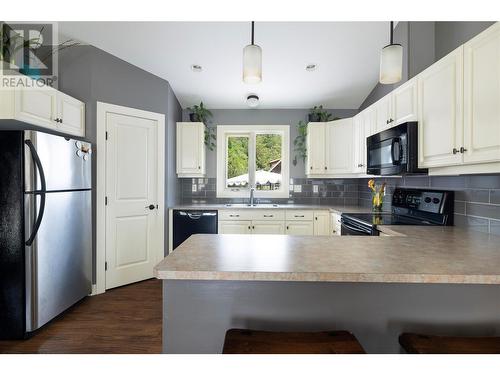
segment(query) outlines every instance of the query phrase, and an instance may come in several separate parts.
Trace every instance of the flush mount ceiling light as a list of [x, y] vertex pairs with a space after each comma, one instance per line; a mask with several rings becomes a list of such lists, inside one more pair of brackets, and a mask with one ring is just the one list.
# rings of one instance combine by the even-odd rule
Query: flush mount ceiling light
[[306, 64], [305, 70], [311, 72], [315, 70], [316, 70], [317, 66], [316, 64], [312, 63], [307, 65]]
[[246, 102], [249, 107], [254, 108], [258, 106], [259, 104], [259, 98], [257, 95], [253, 94], [247, 96]]
[[383, 84], [393, 84], [399, 82], [402, 78], [403, 52], [403, 47], [399, 44], [393, 44], [393, 23], [391, 20], [390, 25], [390, 44], [384, 47], [381, 52], [380, 61], [380, 69], [379, 82]]
[[194, 65], [191, 65], [191, 70], [195, 72], [202, 72], [203, 69], [201, 65], [196, 64], [192, 64]]
[[257, 83], [261, 82], [262, 78], [262, 50], [260, 46], [254, 44], [254, 20], [251, 23], [251, 44], [244, 47], [243, 54], [243, 81], [246, 83]]

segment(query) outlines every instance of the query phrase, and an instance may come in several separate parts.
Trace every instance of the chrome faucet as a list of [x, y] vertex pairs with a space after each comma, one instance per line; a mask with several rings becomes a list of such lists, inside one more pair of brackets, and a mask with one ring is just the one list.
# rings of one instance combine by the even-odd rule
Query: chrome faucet
[[251, 186], [250, 191], [249, 206], [254, 206], [254, 193], [255, 189], [256, 188], [252, 187]]

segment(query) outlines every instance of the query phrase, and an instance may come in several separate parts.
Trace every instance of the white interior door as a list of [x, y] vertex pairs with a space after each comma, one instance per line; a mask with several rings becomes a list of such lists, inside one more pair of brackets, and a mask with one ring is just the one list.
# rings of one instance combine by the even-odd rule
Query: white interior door
[[158, 261], [162, 246], [163, 234], [162, 216], [163, 207], [159, 210], [158, 165], [160, 158], [158, 152], [158, 121], [151, 119], [107, 112], [106, 119], [107, 140], [106, 145], [106, 260], [107, 264], [106, 277], [106, 289], [146, 279], [153, 277], [153, 268]]

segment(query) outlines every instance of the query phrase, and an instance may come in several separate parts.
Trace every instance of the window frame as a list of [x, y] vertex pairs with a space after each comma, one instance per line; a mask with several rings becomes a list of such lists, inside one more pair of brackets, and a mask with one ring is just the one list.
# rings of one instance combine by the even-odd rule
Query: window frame
[[[289, 198], [290, 152], [290, 125], [217, 125], [217, 173], [216, 194], [217, 198], [245, 198], [249, 197], [251, 186], [255, 185], [256, 159], [255, 151], [256, 135], [261, 134], [276, 134], [281, 135], [282, 139], [281, 171], [282, 177], [282, 182], [279, 190], [266, 191], [264, 190], [255, 190], [253, 195], [257, 198]], [[248, 146], [249, 152], [248, 158], [249, 172], [249, 185], [245, 188], [226, 188], [227, 168], [227, 139], [231, 136], [249, 136]]]

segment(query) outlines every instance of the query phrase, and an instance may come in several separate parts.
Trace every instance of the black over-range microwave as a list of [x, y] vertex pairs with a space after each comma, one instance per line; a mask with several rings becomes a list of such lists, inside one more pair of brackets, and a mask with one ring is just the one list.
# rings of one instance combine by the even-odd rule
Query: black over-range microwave
[[407, 122], [394, 127], [371, 136], [367, 138], [367, 173], [373, 175], [399, 175], [406, 174], [427, 173], [427, 169], [418, 169], [418, 122]]

